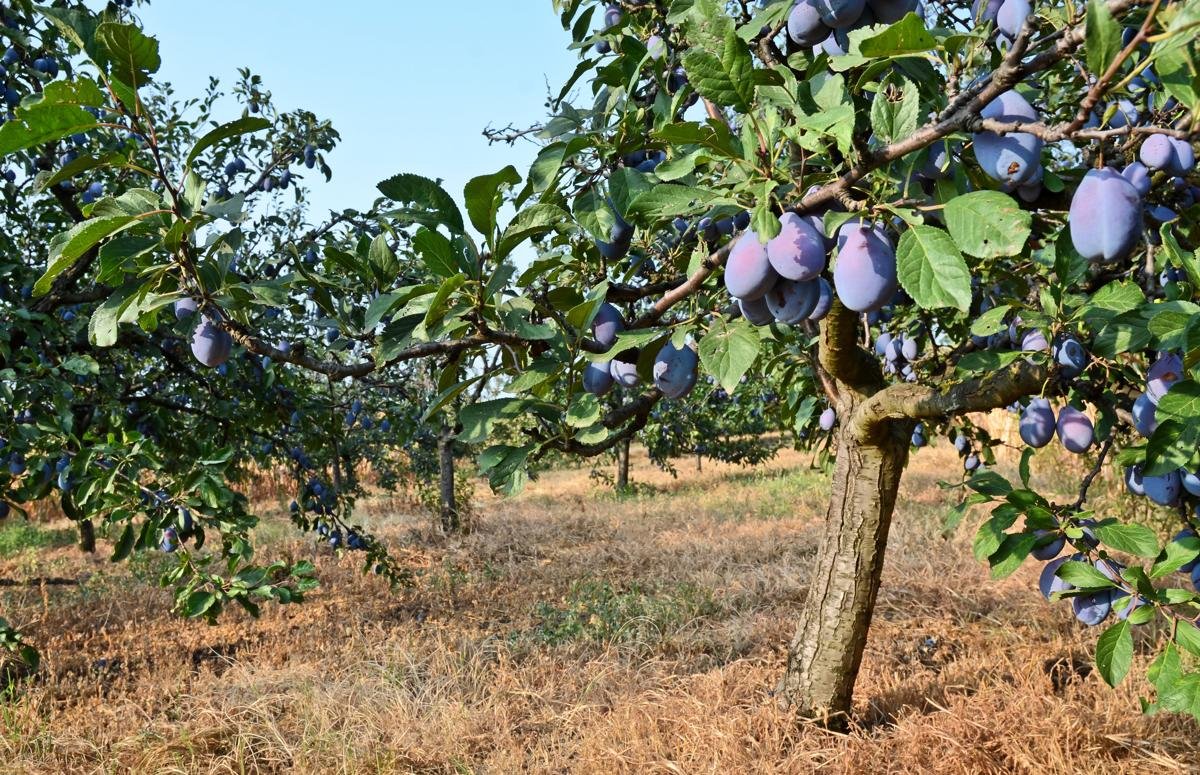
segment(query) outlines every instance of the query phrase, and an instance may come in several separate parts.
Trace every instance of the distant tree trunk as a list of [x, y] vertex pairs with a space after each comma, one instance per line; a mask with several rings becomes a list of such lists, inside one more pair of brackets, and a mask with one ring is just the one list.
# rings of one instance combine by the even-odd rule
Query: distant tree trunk
[[631, 441], [625, 438], [617, 447], [617, 473], [616, 488], [619, 492], [627, 489], [629, 485], [629, 467], [630, 449]]
[[849, 430], [840, 430], [828, 514], [811, 584], [801, 613], [799, 626], [790, 644], [787, 669], [780, 688], [782, 701], [804, 718], [816, 719], [835, 727], [845, 725], [851, 709], [853, 688], [860, 666], [880, 582], [888, 534], [902, 472], [907, 461], [909, 448], [903, 424], [894, 424], [869, 443], [855, 438]]
[[84, 519], [79, 522], [79, 530], [80, 536], [79, 545], [81, 550], [85, 552], [92, 553], [96, 552], [96, 543], [94, 525], [90, 519]]
[[453, 437], [450, 427], [443, 418], [441, 425], [438, 440], [439, 480], [439, 514], [442, 531], [447, 534], [457, 533], [461, 528], [460, 519], [456, 503]]
[[697, 471], [703, 471], [702, 462], [703, 464], [703, 458], [701, 454], [697, 453], [696, 459], [697, 461]]

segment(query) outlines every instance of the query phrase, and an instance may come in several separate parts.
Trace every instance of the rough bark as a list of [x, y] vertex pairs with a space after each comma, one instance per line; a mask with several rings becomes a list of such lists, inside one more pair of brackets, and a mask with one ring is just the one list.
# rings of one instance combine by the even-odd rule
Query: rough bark
[[630, 441], [627, 437], [617, 446], [617, 471], [616, 488], [618, 492], [622, 492], [628, 488], [629, 483]]
[[801, 716], [833, 726], [843, 726], [850, 712], [854, 688], [877, 595], [898, 487], [908, 456], [908, 442], [902, 422], [871, 440], [858, 437], [847, 424], [839, 434], [829, 510], [812, 581], [789, 652], [787, 670], [781, 686], [781, 698]]
[[448, 424], [443, 421], [440, 429], [438, 441], [439, 477], [439, 516], [442, 531], [447, 534], [459, 532], [461, 528], [460, 518], [456, 504], [453, 435]]
[[79, 531], [80, 535], [79, 544], [81, 550], [88, 553], [94, 553], [96, 550], [96, 542], [93, 522], [89, 519], [84, 519], [79, 522]]

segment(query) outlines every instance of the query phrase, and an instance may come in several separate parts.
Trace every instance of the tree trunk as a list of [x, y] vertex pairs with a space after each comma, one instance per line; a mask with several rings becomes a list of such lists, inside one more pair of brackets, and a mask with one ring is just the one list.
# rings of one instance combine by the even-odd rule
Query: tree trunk
[[444, 533], [449, 534], [458, 532], [461, 526], [455, 498], [455, 483], [453, 437], [449, 426], [443, 419], [438, 438], [439, 479], [439, 514], [441, 526]]
[[96, 550], [96, 544], [94, 526], [90, 519], [84, 519], [79, 522], [79, 528], [80, 538], [79, 545], [81, 550], [88, 553], [94, 553]]
[[629, 462], [631, 441], [625, 438], [617, 447], [617, 471], [616, 488], [618, 492], [623, 492], [629, 487]]
[[852, 429], [839, 430], [838, 449], [825, 528], [810, 587], [789, 652], [787, 669], [780, 688], [781, 699], [801, 716], [833, 726], [844, 726], [851, 710], [853, 689], [862, 657], [880, 581], [886, 545], [897, 492], [909, 449], [903, 423], [893, 423], [880, 430], [879, 437], [868, 442], [854, 437]]

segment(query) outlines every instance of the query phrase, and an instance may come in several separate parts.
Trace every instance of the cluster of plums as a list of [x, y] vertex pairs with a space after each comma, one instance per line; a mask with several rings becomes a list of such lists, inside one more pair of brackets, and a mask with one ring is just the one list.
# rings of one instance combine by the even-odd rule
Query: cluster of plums
[[0, 57], [0, 95], [8, 108], [13, 108], [20, 104], [22, 96], [17, 87], [21, 85], [14, 79], [10, 79], [11, 72], [20, 65], [27, 63], [29, 69], [38, 74], [37, 77], [44, 80], [56, 78], [60, 71], [59, 63], [54, 57], [47, 54], [41, 54], [29, 60], [28, 55], [19, 48], [14, 45], [8, 47]]
[[[817, 215], [802, 216], [789, 212], [781, 215], [779, 234], [764, 244], [754, 230], [747, 230], [730, 248], [725, 271], [725, 284], [747, 320], [757, 325], [767, 325], [773, 322], [795, 325], [807, 320], [819, 321], [829, 312], [835, 295], [847, 308], [857, 312], [875, 312], [887, 305], [898, 292], [895, 251], [890, 237], [882, 226], [859, 218], [852, 218], [840, 227], [834, 241], [824, 237], [822, 218]], [[832, 287], [822, 274], [827, 266], [829, 252], [834, 245], [838, 249]]]
[[[1145, 215], [1152, 222], [1165, 223], [1179, 217], [1175, 211], [1163, 204], [1147, 204], [1143, 198], [1150, 192], [1152, 180], [1143, 162], [1133, 162], [1120, 172], [1111, 167], [1089, 170], [1073, 194], [1068, 220], [1072, 243], [1078, 253], [1085, 258], [1098, 263], [1112, 263], [1129, 258], [1143, 233]], [[1177, 189], [1177, 200], [1185, 206], [1194, 201], [1195, 195], [1181, 176], [1173, 179], [1185, 183]], [[1191, 152], [1191, 145], [1179, 143]]]
[[971, 440], [966, 434], [959, 432], [954, 437], [954, 444], [956, 451], [962, 459], [964, 469], [969, 473], [979, 470], [983, 464], [982, 460], [972, 447]]
[[1024, 442], [1031, 447], [1040, 448], [1045, 446], [1057, 435], [1064, 448], [1075, 454], [1082, 454], [1091, 447], [1094, 439], [1094, 426], [1089, 417], [1081, 411], [1069, 405], [1063, 406], [1056, 419], [1054, 411], [1047, 399], [1035, 396], [1021, 412], [1019, 424], [1019, 434]]
[[[1128, 602], [1129, 592], [1120, 588], [1107, 588], [1070, 597], [1072, 609], [1076, 618], [1086, 626], [1096, 626], [1103, 622], [1115, 609], [1119, 619], [1124, 620], [1145, 601], [1140, 595]], [[1039, 579], [1039, 588], [1044, 597], [1049, 601], [1055, 593], [1066, 593], [1076, 590], [1074, 586], [1055, 574], [1067, 562], [1088, 562], [1086, 555], [1078, 553], [1055, 558], [1065, 546], [1065, 539], [1062, 535], [1048, 534], [1039, 539], [1043, 542], [1031, 552], [1037, 559], [1050, 560], [1044, 567]], [[1098, 571], [1111, 580], [1120, 583], [1121, 564], [1111, 559], [1096, 559], [1093, 564]], [[1095, 541], [1084, 527], [1084, 541], [1094, 546]]]
[[1184, 375], [1184, 365], [1181, 357], [1174, 353], [1163, 353], [1149, 368], [1146, 375], [1146, 389], [1133, 402], [1131, 412], [1137, 432], [1146, 437], [1151, 436], [1158, 427], [1157, 407], [1161, 399]]
[[910, 12], [918, 11], [918, 0], [802, 0], [793, 6], [787, 20], [787, 34], [797, 45], [833, 56], [845, 55], [849, 49], [848, 33], [852, 30], [879, 24], [891, 24], [898, 21]]
[[[292, 501], [289, 508], [293, 514], [299, 514], [302, 510], [328, 517], [335, 513], [336, 496], [331, 488], [324, 485], [314, 477], [305, 486], [303, 494], [305, 504], [303, 510], [299, 502]], [[344, 530], [332, 522], [318, 521], [315, 527], [316, 532], [334, 549], [344, 547], [353, 551], [364, 551], [368, 549], [369, 543], [363, 535], [353, 528]]]
[[302, 490], [300, 502], [293, 501], [290, 508], [294, 512], [300, 511], [302, 503], [303, 511], [327, 516], [335, 512], [337, 504], [337, 494], [334, 488], [327, 485], [315, 477], [311, 477], [305, 484]]
[[[1165, 353], [1153, 363], [1147, 373], [1146, 390], [1133, 402], [1132, 413], [1135, 429], [1144, 436], [1149, 437], [1157, 429], [1158, 421], [1156, 416], [1158, 403], [1183, 376], [1184, 370], [1182, 359], [1175, 353]], [[1144, 476], [1140, 467], [1134, 466], [1126, 469], [1125, 481], [1129, 491], [1138, 496], [1145, 496], [1158, 505], [1174, 507], [1186, 496], [1200, 499], [1200, 473], [1184, 468], [1154, 476]]]
[[885, 374], [898, 374], [911, 383], [916, 380], [916, 373], [912, 364], [917, 358], [920, 350], [918, 340], [901, 332], [894, 336], [885, 330], [875, 340], [874, 347], [876, 354], [883, 358]]
[[[1039, 578], [1039, 589], [1048, 601], [1056, 593], [1066, 593], [1076, 590], [1074, 586], [1057, 575], [1058, 570], [1067, 562], [1088, 562], [1087, 556], [1080, 552], [1059, 556], [1066, 546], [1066, 537], [1062, 531], [1037, 531], [1037, 542], [1030, 553], [1035, 559], [1047, 561]], [[1072, 597], [1072, 608], [1077, 620], [1090, 627], [1100, 624], [1115, 610], [1119, 619], [1124, 620], [1137, 608], [1147, 602], [1139, 595], [1127, 603], [1130, 593], [1123, 588], [1109, 588]], [[1121, 572], [1125, 566], [1110, 558], [1096, 559], [1092, 564], [1104, 576], [1117, 583], [1122, 583]], [[1194, 588], [1200, 592], [1200, 557], [1182, 565], [1178, 572], [1189, 576]], [[1084, 519], [1079, 522], [1082, 532], [1080, 543], [1094, 550], [1099, 545], [1090, 527], [1095, 520]], [[1195, 529], [1187, 528], [1174, 535], [1172, 542], [1177, 543], [1198, 538]]]
[[[601, 33], [611, 30], [621, 24], [624, 18], [623, 12], [620, 6], [616, 4], [610, 4], [605, 9], [601, 26]], [[651, 35], [646, 42], [646, 48], [649, 55], [655, 59], [660, 59], [666, 54], [666, 44], [662, 37], [657, 35]], [[609, 41], [601, 39], [594, 44], [594, 51], [599, 54], [606, 54], [612, 52], [612, 47]], [[645, 5], [648, 0], [629, 0], [629, 4], [635, 6]]]
[[[689, 341], [678, 347], [669, 340], [659, 349], [652, 370], [654, 385], [669, 398], [682, 398], [694, 388], [698, 374], [699, 359], [695, 344]], [[635, 347], [618, 353], [611, 361], [590, 361], [583, 372], [583, 387], [589, 393], [599, 396], [606, 394], [616, 385], [625, 388], [635, 388], [640, 382], [637, 365], [640, 353]], [[599, 309], [592, 322], [592, 337], [602, 346], [610, 348], [616, 343], [618, 334], [625, 329], [625, 320], [618, 309], [606, 302]]]

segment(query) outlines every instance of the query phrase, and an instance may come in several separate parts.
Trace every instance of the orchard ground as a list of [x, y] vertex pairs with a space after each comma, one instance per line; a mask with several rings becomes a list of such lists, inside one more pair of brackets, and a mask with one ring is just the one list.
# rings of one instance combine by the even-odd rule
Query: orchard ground
[[[1066, 603], [1048, 604], [1035, 589], [1040, 563], [1031, 561], [1004, 582], [989, 582], [987, 567], [970, 559], [976, 513], [946, 542], [940, 523], [958, 494], [937, 484], [962, 469], [950, 443], [919, 452], [904, 480], [879, 602], [858, 683], [856, 726], [846, 736], [797, 725], [769, 693], [783, 672], [786, 644], [807, 585], [829, 487], [807, 455], [788, 451], [753, 471], [681, 459], [676, 481], [653, 468], [634, 448], [635, 494], [617, 498], [580, 468], [545, 473], [516, 499], [496, 500], [479, 485], [477, 530], [463, 539], [437, 537], [430, 518], [402, 499], [367, 501], [359, 516], [423, 571], [418, 587], [394, 592], [326, 549], [317, 552], [322, 586], [303, 606], [267, 606], [258, 622], [234, 612], [212, 627], [171, 617], [169, 593], [155, 586], [163, 556], [150, 552], [122, 565], [79, 555], [66, 524], [11, 521], [0, 530], [0, 606], [44, 649], [40, 679], [0, 706], [0, 770], [7, 772], [781, 772], [1117, 773], [1193, 771], [1200, 758], [1200, 724], [1175, 715], [1142, 716], [1137, 702], [1149, 685], [1130, 679], [1113, 692], [1090, 667], [1096, 633], [1077, 623]], [[1063, 454], [1057, 466], [1039, 455], [1034, 480], [1065, 498], [1077, 490], [1084, 464]], [[279, 510], [259, 530], [263, 555], [299, 556], [307, 551]], [[1151, 514], [1111, 482], [1093, 491], [1095, 507]], [[1015, 476], [1015, 454], [1000, 467]]]

